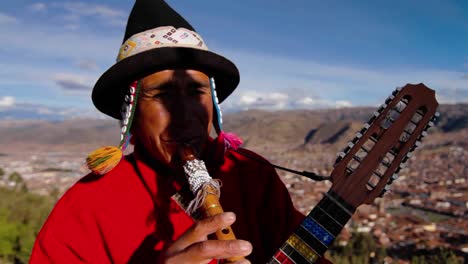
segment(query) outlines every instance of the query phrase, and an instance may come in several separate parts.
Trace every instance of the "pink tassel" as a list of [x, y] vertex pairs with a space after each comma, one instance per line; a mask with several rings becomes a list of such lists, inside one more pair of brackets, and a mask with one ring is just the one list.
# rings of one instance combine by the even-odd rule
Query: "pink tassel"
[[224, 141], [225, 145], [226, 148], [230, 148], [235, 150], [239, 148], [239, 146], [243, 144], [243, 142], [241, 138], [233, 133], [226, 133], [223, 131], [221, 131], [219, 136], [223, 136], [222, 137]]

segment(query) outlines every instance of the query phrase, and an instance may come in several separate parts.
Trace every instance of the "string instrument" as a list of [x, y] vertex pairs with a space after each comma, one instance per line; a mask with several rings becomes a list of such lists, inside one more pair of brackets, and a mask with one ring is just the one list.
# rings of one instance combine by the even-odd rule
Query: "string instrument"
[[[224, 211], [219, 201], [220, 191], [220, 186], [218, 181], [213, 179], [210, 177], [203, 161], [198, 159], [192, 147], [188, 144], [179, 146], [179, 154], [184, 163], [183, 168], [191, 189], [195, 197], [188, 209], [190, 213], [201, 207], [205, 217], [211, 217], [223, 213]], [[223, 229], [216, 231], [215, 235], [218, 240], [235, 240], [236, 238], [231, 227], [227, 227]], [[227, 263], [243, 260], [243, 257], [235, 257], [227, 259]]]
[[373, 114], [371, 118], [348, 144], [344, 150], [338, 154], [331, 176], [332, 187], [324, 196], [267, 264], [290, 263], [315, 263], [325, 252], [339, 234], [360, 204], [371, 204], [375, 198], [383, 196], [389, 189], [392, 182], [398, 178], [398, 173], [405, 166], [405, 162], [412, 156], [412, 152], [421, 144], [421, 140], [427, 135], [427, 129], [434, 125], [435, 118], [439, 115], [436, 111], [438, 104], [435, 97], [435, 91], [421, 83], [416, 85], [408, 84], [402, 88], [397, 88]]

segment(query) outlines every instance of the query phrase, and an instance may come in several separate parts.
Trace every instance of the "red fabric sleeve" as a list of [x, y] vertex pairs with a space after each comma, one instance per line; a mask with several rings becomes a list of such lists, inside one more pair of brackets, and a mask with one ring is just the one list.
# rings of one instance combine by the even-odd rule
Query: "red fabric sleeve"
[[91, 210], [87, 211], [83, 211], [83, 204], [78, 203], [69, 194], [74, 192], [70, 190], [60, 199], [51, 213], [38, 235], [35, 242], [30, 260], [31, 264], [42, 263], [55, 263], [59, 264], [64, 263], [76, 264], [81, 263], [103, 263], [101, 264], [112, 263], [107, 254], [100, 236], [99, 229], [96, 223], [95, 216]]
[[50, 235], [41, 239], [37, 239], [34, 246], [30, 260], [30, 264], [55, 263], [62, 263], [79, 264], [86, 263], [80, 256], [69, 247], [68, 247], [63, 243], [59, 242], [54, 236]]

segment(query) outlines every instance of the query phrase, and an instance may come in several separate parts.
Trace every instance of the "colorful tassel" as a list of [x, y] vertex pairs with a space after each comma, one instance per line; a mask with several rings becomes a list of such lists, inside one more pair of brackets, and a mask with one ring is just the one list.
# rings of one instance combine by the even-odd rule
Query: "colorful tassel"
[[242, 139], [240, 137], [233, 133], [229, 132], [227, 133], [223, 131], [221, 131], [219, 136], [220, 136], [223, 138], [225, 145], [226, 148], [231, 148], [229, 149], [237, 150], [243, 143]]
[[108, 147], [103, 147], [96, 150], [89, 154], [86, 160], [87, 165], [90, 170], [97, 174], [102, 175], [106, 173], [115, 168], [122, 158], [123, 157], [123, 153], [121, 149], [117, 147], [113, 146], [106, 146]]

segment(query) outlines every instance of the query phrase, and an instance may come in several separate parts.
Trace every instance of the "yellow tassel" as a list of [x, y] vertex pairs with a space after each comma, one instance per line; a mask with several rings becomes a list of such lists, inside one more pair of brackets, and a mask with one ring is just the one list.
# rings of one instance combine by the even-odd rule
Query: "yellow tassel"
[[106, 146], [108, 147], [103, 147], [96, 150], [89, 154], [86, 160], [87, 165], [90, 170], [97, 174], [102, 175], [110, 171], [115, 168], [122, 158], [123, 154], [121, 149], [117, 147], [113, 146]]

